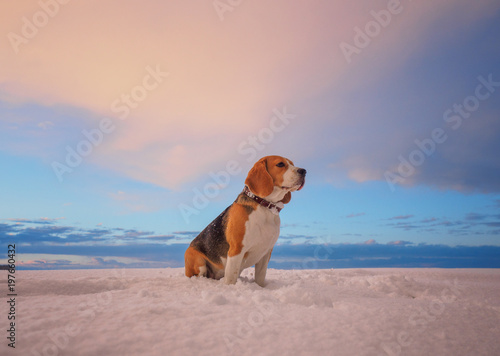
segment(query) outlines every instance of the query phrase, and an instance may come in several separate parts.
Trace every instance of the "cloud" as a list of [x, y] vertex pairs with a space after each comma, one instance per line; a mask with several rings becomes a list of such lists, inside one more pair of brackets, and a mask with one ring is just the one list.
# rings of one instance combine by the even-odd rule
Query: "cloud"
[[444, 217], [442, 218], [435, 217], [425, 218], [418, 221], [405, 221], [416, 216], [412, 215], [402, 215], [393, 217], [385, 220], [396, 220], [396, 222], [387, 223], [386, 225], [397, 229], [401, 229], [406, 231], [431, 232], [441, 231], [456, 236], [460, 235], [463, 236], [484, 235], [483, 234], [495, 235], [499, 234], [497, 230], [490, 229], [500, 227], [500, 214], [489, 214], [485, 213], [469, 212], [460, 219], [451, 220]]
[[16, 218], [0, 219], [1, 220], [3, 220], [15, 222], [21, 224], [52, 224], [57, 221], [60, 220], [65, 219], [64, 217], [56, 218], [52, 218], [43, 217], [36, 219], [32, 219]]
[[127, 192], [120, 190], [108, 193], [108, 197], [117, 202], [123, 207], [122, 212], [125, 214], [139, 212], [151, 212], [160, 210], [166, 204], [164, 202], [172, 199], [166, 195], [166, 191], [160, 191], [156, 188], [151, 191], [145, 192], [144, 190], [140, 191], [127, 191]]
[[483, 220], [489, 216], [485, 214], [472, 213], [468, 213], [465, 218], [465, 220], [474, 221]]
[[[287, 1], [251, 2], [231, 13], [232, 21], [220, 22], [211, 4], [151, 1], [147, 4], [109, 1], [101, 5], [97, 14], [94, 2], [71, 2], [16, 53], [8, 41], [2, 43], [4, 66], [10, 69], [0, 74], [0, 99], [9, 105], [14, 117], [2, 131], [11, 136], [7, 149], [19, 153], [42, 156], [49, 162], [63, 158], [67, 144], [74, 148], [84, 137], [81, 130], [95, 130], [103, 117], [111, 117], [116, 127], [112, 135], [108, 135], [86, 162], [136, 180], [172, 189], [206, 178], [210, 171], [223, 169], [227, 161], [235, 158], [244, 164], [250, 164], [237, 149], [248, 137], [269, 126], [273, 109], [285, 106], [298, 117], [259, 152], [263, 154], [279, 150], [299, 159], [314, 159], [331, 163], [321, 167], [326, 178], [333, 170], [353, 181], [382, 180], [384, 171], [393, 167], [399, 155], [411, 151], [413, 142], [441, 112], [426, 115], [427, 107], [435, 96], [432, 85], [426, 85], [419, 107], [412, 106], [416, 81], [400, 75], [417, 62], [420, 69], [424, 53], [432, 53], [462, 28], [472, 29], [490, 19], [498, 4], [494, 1], [443, 1], [438, 5], [422, 2], [402, 2], [403, 10], [349, 65], [338, 44], [353, 42], [355, 27], [365, 28], [371, 10], [378, 11], [387, 8], [387, 1], [377, 1], [364, 6], [349, 2], [325, 2], [320, 0], [292, 5]], [[478, 145], [450, 144], [403, 184], [412, 185], [420, 182], [459, 189], [477, 186], [486, 190], [499, 189], [492, 179], [497, 175], [495, 155], [497, 144], [495, 115], [485, 116], [490, 109], [486, 108], [455, 137]], [[1, 33], [20, 32], [23, 18], [40, 10], [37, 3], [28, 5], [15, 2], [1, 13]], [[32, 122], [22, 109], [36, 105], [46, 117]], [[152, 90], [140, 90], [144, 82], [153, 83], [151, 72], [166, 73], [157, 80]], [[77, 114], [72, 120], [76, 126], [67, 128], [62, 111]], [[135, 201], [128, 207], [140, 211], [149, 208]], [[290, 137], [317, 145], [297, 145]], [[146, 93], [131, 104], [124, 104], [139, 93]], [[37, 141], [36, 151], [24, 143]], [[17, 125], [21, 117], [26, 119], [26, 125]], [[85, 21], [90, 16], [93, 20], [91, 28]], [[465, 164], [459, 168], [454, 162], [458, 159]], [[415, 112], [418, 117], [408, 117], [408, 112]], [[433, 78], [450, 79], [431, 73]], [[442, 110], [442, 101], [434, 106]]]
[[44, 121], [37, 124], [39, 125], [36, 125], [44, 130], [48, 129], [49, 127], [54, 125], [54, 123], [50, 121]]
[[22, 260], [18, 261], [17, 266], [26, 269], [65, 269], [73, 267], [74, 262], [68, 259], [61, 259], [56, 257], [55, 259], [31, 260], [24, 261]]
[[[413, 244], [407, 241], [396, 241], [386, 244], [310, 244], [306, 243], [296, 244], [279, 244], [275, 246], [270, 263], [271, 268], [299, 269], [322, 268], [366, 268], [399, 267], [415, 268], [420, 267], [449, 268], [500, 268], [500, 246], [459, 246], [453, 247], [442, 245]], [[135, 246], [133, 250], [126, 246], [120, 246], [100, 248], [95, 246], [71, 247], [57, 246], [51, 249], [44, 245], [39, 249], [28, 247], [27, 254], [35, 259], [19, 261], [19, 267], [26, 269], [63, 269], [86, 268], [150, 268], [183, 267], [184, 263], [183, 256], [188, 244], [162, 245], [145, 244]]]
[[491, 227], [500, 227], [500, 221], [496, 222], [488, 222], [482, 223], [485, 225]]
[[[384, 79], [373, 83], [368, 80], [351, 92], [347, 90], [331, 92], [331, 96], [340, 100], [330, 106], [331, 115], [325, 114], [325, 119], [331, 122], [329, 129], [321, 128], [324, 132], [342, 132], [342, 135], [329, 135], [321, 143], [328, 155], [335, 152], [330, 174], [359, 182], [386, 181], [385, 172], [398, 173], [403, 160], [408, 161], [417, 156], [424, 158], [407, 168], [406, 173], [395, 185], [409, 186], [426, 185], [443, 189], [452, 189], [467, 192], [498, 192], [500, 188], [498, 179], [493, 178], [500, 170], [495, 154], [500, 148], [499, 144], [500, 124], [495, 118], [500, 110], [499, 101], [494, 99], [500, 94], [497, 89], [488, 100], [481, 101], [480, 106], [459, 128], [453, 129], [443, 118], [445, 111], [455, 105], [463, 105], [464, 100], [474, 93], [480, 74], [487, 77], [491, 72], [495, 81], [500, 81], [497, 74], [499, 53], [491, 48], [491, 34], [499, 29], [498, 21], [486, 13], [491, 5], [497, 14], [498, 5], [483, 3], [473, 9], [463, 2], [442, 12], [449, 4], [442, 3], [443, 7], [429, 17], [430, 12], [425, 13], [426, 23], [419, 25], [425, 40], [414, 47], [413, 58], [409, 59], [389, 51], [385, 64], [398, 57], [401, 64], [390, 71], [380, 69]], [[460, 36], [452, 29], [456, 16], [465, 17], [468, 10], [475, 14], [467, 19], [474, 30], [465, 37], [459, 49], [454, 46], [452, 36]], [[447, 139], [441, 144], [427, 144], [427, 153], [423, 152], [415, 142], [430, 142], [432, 130], [444, 129]], [[467, 63], [467, 72], [446, 68], [441, 64], [453, 62], [458, 57]], [[480, 52], [490, 53], [495, 60], [467, 61], [467, 53]], [[484, 35], [476, 25], [485, 20], [489, 25]], [[378, 58], [369, 56], [363, 64], [374, 69], [371, 61]], [[333, 115], [344, 118], [350, 118], [350, 122], [330, 119]], [[401, 44], [393, 46], [404, 51], [411, 48]], [[409, 30], [413, 26], [406, 24], [401, 30]], [[483, 20], [478, 22], [478, 16], [483, 10]], [[440, 58], [440, 65], [436, 65], [436, 56]], [[378, 131], [380, 127], [387, 128], [382, 132]], [[410, 11], [423, 9], [412, 7]], [[346, 76], [351, 80], [357, 76]], [[388, 184], [388, 190], [395, 187]], [[405, 66], [404, 72], [398, 69]], [[430, 82], [435, 88], [429, 88]]]
[[173, 234], [178, 235], [184, 235], [189, 237], [193, 237], [199, 234], [199, 231], [174, 231]]
[[[171, 188], [204, 174], [231, 158], [239, 144], [251, 134], [268, 125], [273, 110], [292, 100], [293, 88], [308, 86], [310, 90], [322, 86], [325, 74], [338, 72], [338, 68], [324, 58], [321, 74], [289, 76], [314, 59], [313, 53], [324, 55], [316, 25], [318, 21], [327, 24], [330, 19], [327, 13], [337, 13], [340, 9], [338, 5], [317, 2], [318, 7], [311, 16], [303, 17], [304, 11], [311, 8], [306, 4], [290, 6], [286, 3], [265, 4], [267, 12], [283, 16], [260, 16], [263, 4], [249, 4], [236, 16], [240, 18], [229, 31], [219, 20], [211, 4], [201, 5], [165, 3], [157, 1], [149, 3], [146, 14], [143, 4], [130, 4], [124, 7], [118, 2], [101, 3], [99, 14], [92, 3], [69, 3], [52, 22], [41, 30], [36, 39], [21, 47], [17, 56], [11, 48], [5, 48], [6, 64], [12, 70], [1, 75], [3, 98], [18, 105], [34, 101], [47, 108], [55, 104], [85, 109], [94, 114], [87, 117], [86, 129], [95, 129], [101, 117], [120, 116], [112, 107], [125, 107], [130, 113], [125, 120], [115, 121], [118, 129], [99, 146], [100, 154], [88, 157], [88, 161], [145, 182]], [[169, 73], [144, 99], [127, 106], [122, 99], [143, 83], [150, 72], [149, 68], [159, 68], [158, 72]], [[19, 30], [19, 19], [37, 10], [20, 6], [3, 12], [2, 27], [5, 33]], [[90, 29], [83, 20], [86, 14], [93, 17], [93, 25]], [[345, 28], [350, 25], [345, 16], [336, 24]], [[255, 18], [259, 18], [259, 31], [255, 31]], [[352, 13], [353, 19], [360, 18], [361, 14]], [[29, 63], [37, 63], [36, 71]], [[337, 53], [337, 48], [333, 47], [330, 52]], [[120, 6], [120, 17], [115, 11]], [[193, 21], [197, 23], [196, 30], [192, 26]], [[332, 35], [340, 40], [338, 32]]]
[[[66, 269], [79, 269], [83, 268], [88, 269], [115, 268], [156, 268], [179, 267], [179, 263], [167, 260], [157, 261], [143, 260], [139, 257], [108, 257], [72, 256], [52, 254], [46, 254], [40, 255], [34, 254], [30, 254], [30, 256], [43, 256], [43, 259], [23, 260], [23, 253], [17, 263], [18, 268], [23, 269], [43, 269], [47, 270]], [[61, 258], [62, 256], [66, 258]]]
[[5, 237], [7, 236], [5, 235], [11, 235], [18, 231], [18, 229], [15, 225], [0, 223], [0, 236]]
[[72, 226], [58, 226], [57, 224], [59, 219], [52, 219], [43, 218], [34, 220], [26, 219], [4, 219], [12, 223], [4, 224], [0, 222], [0, 236], [13, 240], [25, 245], [41, 247], [39, 246], [82, 246], [86, 245], [101, 246], [128, 245], [141, 244], [146, 241], [153, 244], [182, 242], [187, 240], [186, 234], [176, 234], [160, 235], [156, 234], [152, 231], [144, 231], [132, 229], [112, 228], [80, 228]]
[[387, 245], [396, 245], [400, 246], [413, 245], [413, 243], [409, 241], [398, 240], [396, 241], [392, 241], [387, 243]]
[[[21, 223], [13, 221], [7, 224], [0, 223], [0, 237], [5, 238], [9, 234], [9, 240], [22, 245], [22, 252], [19, 256], [19, 267], [27, 269], [117, 268], [146, 268], [183, 267], [183, 256], [190, 240], [199, 233], [195, 231], [179, 231], [166, 235], [157, 235], [152, 232], [118, 228], [85, 229], [66, 226], [57, 226], [56, 220], [50, 224]], [[370, 267], [461, 267], [466, 268], [481, 267], [500, 268], [500, 246], [455, 246], [416, 244], [410, 241], [398, 240], [382, 244], [373, 239], [360, 243], [328, 244], [318, 244], [321, 238], [305, 235], [282, 235], [273, 251], [271, 266], [282, 268], [347, 268]], [[465, 228], [463, 223], [449, 229]], [[479, 224], [486, 223], [480, 219]], [[498, 223], [491, 226], [498, 227]]]
[[[172, 244], [158, 244], [145, 241], [141, 243], [126, 245], [101, 245], [97, 244], [85, 245], [51, 245], [23, 246], [22, 254], [19, 254], [18, 266], [27, 269], [64, 269], [87, 268], [149, 268], [182, 267], [184, 263], [183, 255], [188, 245], [184, 243]], [[26, 260], [23, 256], [27, 256]]]
[[352, 213], [344, 217], [349, 218], [358, 217], [366, 215], [366, 213], [364, 212], [360, 212], [362, 213]]
[[414, 215], [398, 215], [400, 216], [395, 216], [388, 219], [389, 220], [404, 220], [414, 217]]
[[277, 243], [279, 244], [286, 243], [295, 243], [293, 244], [299, 243], [303, 243], [303, 242], [312, 240], [316, 238], [315, 236], [306, 235], [298, 234], [288, 234], [286, 235], [280, 235]]
[[489, 219], [495, 219], [500, 220], [500, 214], [489, 214], [470, 212], [472, 213], [468, 213], [465, 217], [465, 220], [470, 221], [483, 221]]
[[[28, 227], [17, 230], [15, 234], [11, 238], [23, 243], [37, 244], [52, 243], [79, 242], [87, 240], [84, 236], [77, 234], [73, 234], [69, 235], [69, 233], [75, 230], [73, 227], [59, 226], [38, 226], [34, 227]], [[71, 236], [66, 240], [67, 236]]]
[[275, 268], [300, 269], [321, 268], [368, 268], [397, 267], [414, 268], [418, 267], [449, 268], [500, 268], [500, 246], [459, 246], [453, 247], [442, 245], [431, 245], [423, 244], [415, 245], [405, 241], [399, 243], [379, 244], [375, 243], [367, 245], [363, 244], [311, 245], [304, 244], [296, 245], [281, 245], [275, 247], [270, 263], [270, 267]]

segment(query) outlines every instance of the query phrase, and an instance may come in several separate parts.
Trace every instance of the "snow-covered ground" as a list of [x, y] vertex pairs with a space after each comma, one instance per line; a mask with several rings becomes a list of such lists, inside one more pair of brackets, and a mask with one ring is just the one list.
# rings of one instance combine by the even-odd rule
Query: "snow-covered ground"
[[[253, 283], [253, 269], [246, 270], [236, 285], [228, 286], [221, 281], [184, 277], [182, 268], [165, 269], [30, 271], [17, 271], [16, 328], [16, 350], [7, 347], [7, 297], [2, 293], [0, 355], [227, 355], [500, 355], [500, 270], [468, 269], [457, 270], [415, 269], [268, 270], [267, 287], [262, 288]], [[6, 292], [6, 274], [2, 273], [1, 288]]]

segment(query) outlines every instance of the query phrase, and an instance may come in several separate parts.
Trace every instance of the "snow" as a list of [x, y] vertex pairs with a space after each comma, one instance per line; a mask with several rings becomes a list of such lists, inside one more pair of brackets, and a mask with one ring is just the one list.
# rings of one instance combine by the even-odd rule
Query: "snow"
[[[500, 270], [476, 269], [403, 269], [269, 270], [265, 289], [253, 283], [253, 269], [245, 270], [236, 285], [226, 285], [221, 281], [185, 277], [182, 268], [159, 269], [77, 270], [43, 271], [17, 271], [16, 324], [16, 350], [7, 347], [7, 303], [2, 301], [0, 311], [2, 320], [1, 355], [185, 355], [193, 354], [221, 355], [500, 355]], [[0, 286], [6, 291], [6, 272]]]

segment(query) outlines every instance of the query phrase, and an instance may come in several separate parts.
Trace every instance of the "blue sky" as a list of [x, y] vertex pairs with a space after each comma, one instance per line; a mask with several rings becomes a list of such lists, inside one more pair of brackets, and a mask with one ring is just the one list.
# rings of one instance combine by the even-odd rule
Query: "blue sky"
[[[363, 1], [352, 3], [311, 1], [306, 4], [245, 2], [224, 12], [210, 4], [152, 1], [147, 4], [114, 1], [54, 4], [52, 16], [36, 1], [0, 4], [1, 28], [6, 35], [0, 45], [3, 69], [0, 75], [0, 240], [17, 244], [20, 265], [26, 268], [81, 268], [182, 266], [183, 252], [191, 239], [236, 198], [254, 161], [269, 154], [288, 156], [298, 166], [308, 169], [306, 188], [296, 193], [281, 214], [281, 235], [274, 266], [290, 268], [309, 260], [317, 246], [335, 245], [340, 254], [350, 252], [349, 263], [332, 252], [320, 267], [401, 266], [500, 266], [490, 253], [500, 247], [500, 6], [497, 1], [444, 1], [440, 3]], [[376, 256], [368, 266], [355, 257]], [[457, 251], [478, 263], [465, 265], [466, 258]], [[425, 256], [438, 256], [433, 262], [424, 261]]]

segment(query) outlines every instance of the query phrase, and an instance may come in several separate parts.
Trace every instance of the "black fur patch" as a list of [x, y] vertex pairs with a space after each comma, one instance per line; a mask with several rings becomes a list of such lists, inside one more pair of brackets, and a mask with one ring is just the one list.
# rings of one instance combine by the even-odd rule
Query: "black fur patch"
[[207, 256], [209, 260], [213, 261], [215, 263], [222, 263], [220, 256], [227, 256], [229, 245], [225, 236], [225, 232], [227, 221], [227, 212], [230, 207], [228, 207], [216, 218], [192, 241], [190, 245]]
[[[227, 257], [229, 245], [226, 239], [225, 232], [228, 218], [227, 213], [232, 205], [227, 208], [216, 218], [192, 241], [190, 245], [207, 256], [209, 260], [220, 265], [223, 261], [219, 257]], [[254, 211], [254, 207], [257, 203], [244, 194], [240, 193], [234, 202], [243, 206], [249, 215]], [[208, 275], [213, 274], [213, 266], [207, 261]]]

